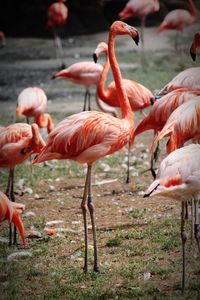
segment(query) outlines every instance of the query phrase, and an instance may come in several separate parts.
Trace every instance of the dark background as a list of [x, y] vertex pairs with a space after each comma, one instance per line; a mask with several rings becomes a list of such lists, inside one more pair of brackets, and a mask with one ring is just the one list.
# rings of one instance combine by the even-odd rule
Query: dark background
[[[52, 37], [52, 31], [46, 28], [47, 19], [47, 9], [50, 4], [54, 2], [54, 0], [0, 0], [0, 30], [5, 31], [6, 36], [17, 37]], [[109, 26], [114, 20], [118, 19], [118, 14], [128, 1], [129, 0], [67, 0], [66, 4], [69, 10], [69, 16], [65, 25], [62, 29], [62, 36], [65, 37], [80, 34], [88, 34], [107, 30]], [[182, 8], [187, 9], [187, 0], [161, 0], [160, 3], [161, 8], [158, 12], [147, 17], [147, 26], [153, 26], [158, 25], [169, 11], [176, 8]], [[138, 26], [140, 23], [138, 19], [130, 19], [126, 21], [133, 25]], [[198, 8], [200, 8], [200, 1], [196, 0], [195, 3]]]

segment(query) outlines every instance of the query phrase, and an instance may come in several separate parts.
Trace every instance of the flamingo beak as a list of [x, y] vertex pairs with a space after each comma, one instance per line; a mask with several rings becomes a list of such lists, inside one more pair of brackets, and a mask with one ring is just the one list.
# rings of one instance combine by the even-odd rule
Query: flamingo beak
[[133, 38], [133, 39], [137, 46], [139, 42], [139, 34], [137, 34], [136, 37]]
[[190, 48], [190, 54], [194, 62], [196, 59], [196, 53], [192, 52]]
[[93, 53], [93, 59], [96, 64], [97, 62], [97, 58], [98, 60], [96, 53]]

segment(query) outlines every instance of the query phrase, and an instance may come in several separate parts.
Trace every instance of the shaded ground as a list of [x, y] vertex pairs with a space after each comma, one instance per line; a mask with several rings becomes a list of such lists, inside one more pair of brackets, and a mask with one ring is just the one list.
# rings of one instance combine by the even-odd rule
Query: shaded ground
[[[152, 131], [137, 137], [131, 158], [131, 184], [125, 184], [126, 170], [126, 148], [96, 163], [93, 170], [93, 192], [96, 209], [97, 235], [102, 274], [98, 275], [91, 272], [86, 276], [81, 271], [83, 260], [83, 226], [80, 205], [83, 189], [85, 167], [71, 162], [50, 162], [45, 166], [35, 166], [30, 174], [28, 162], [16, 169], [16, 201], [26, 203], [26, 211], [32, 212], [32, 216], [23, 217], [26, 232], [27, 250], [33, 254], [31, 258], [8, 263], [6, 257], [16, 249], [8, 247], [6, 243], [0, 243], [0, 286], [2, 291], [0, 299], [151, 299], [199, 299], [200, 295], [198, 254], [194, 246], [188, 243], [187, 247], [188, 257], [187, 266], [188, 270], [187, 283], [188, 290], [183, 298], [180, 291], [181, 271], [181, 259], [179, 229], [179, 204], [162, 198], [143, 199], [143, 193], [152, 180], [149, 172], [141, 173], [149, 167], [149, 147], [152, 137]], [[5, 125], [15, 120], [15, 108], [17, 96], [22, 89], [30, 85], [40, 85], [46, 92], [49, 100], [48, 107], [56, 123], [68, 115], [81, 110], [84, 88], [62, 81], [52, 81], [51, 77], [57, 69], [57, 63], [54, 57], [53, 41], [49, 40], [33, 39], [8, 39], [6, 48], [0, 51], [0, 124]], [[137, 80], [152, 90], [159, 89], [179, 71], [193, 64], [188, 54], [188, 46], [192, 39], [189, 29], [183, 37], [185, 51], [180, 55], [175, 55], [173, 46], [174, 34], [169, 32], [160, 36], [155, 36], [155, 28], [146, 29], [146, 57], [141, 56], [141, 48], [137, 49], [128, 38], [119, 39], [116, 47], [123, 76]], [[64, 40], [65, 62], [67, 66], [78, 60], [90, 60], [97, 43], [107, 39], [107, 32], [96, 35], [84, 36]], [[0, 173], [1, 178], [0, 189], [5, 191], [7, 171], [2, 169]], [[1, 236], [7, 237], [7, 223], [0, 224]], [[90, 268], [92, 268], [92, 239], [90, 235]], [[55, 235], [49, 236], [46, 228], [55, 228]], [[51, 226], [46, 223], [57, 219], [63, 222]], [[41, 235], [35, 238], [30, 236], [34, 229]], [[142, 115], [136, 113], [136, 124]], [[160, 160], [165, 155], [164, 144]], [[190, 29], [194, 33], [198, 24]]]

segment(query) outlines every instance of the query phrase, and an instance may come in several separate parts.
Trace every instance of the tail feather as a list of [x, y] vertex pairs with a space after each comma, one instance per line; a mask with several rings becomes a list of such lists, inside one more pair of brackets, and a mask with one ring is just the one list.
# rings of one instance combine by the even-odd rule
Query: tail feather
[[18, 229], [23, 243], [24, 249], [25, 247], [25, 241], [24, 232], [24, 228], [20, 215], [16, 212], [18, 211], [14, 211], [12, 216], [12, 220], [11, 220]]
[[160, 132], [155, 138], [152, 143], [150, 150], [151, 156], [152, 154], [156, 144], [164, 137], [170, 134], [171, 133], [172, 133], [176, 120], [174, 120], [168, 124], [166, 124]]

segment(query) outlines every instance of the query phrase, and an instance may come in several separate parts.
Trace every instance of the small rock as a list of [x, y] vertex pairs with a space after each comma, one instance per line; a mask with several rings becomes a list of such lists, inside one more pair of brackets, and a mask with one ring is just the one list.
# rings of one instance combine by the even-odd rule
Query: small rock
[[22, 258], [32, 257], [32, 253], [28, 251], [22, 251], [18, 252], [15, 252], [11, 254], [7, 257], [7, 261], [12, 261]]
[[7, 243], [5, 244], [9, 243], [9, 240], [7, 238], [1, 237], [0, 238], [0, 242], [3, 243]]
[[32, 229], [31, 231], [30, 229], [28, 236], [26, 237], [31, 238], [41, 238], [42, 236], [42, 234], [38, 231]]
[[50, 221], [46, 222], [46, 226], [51, 226], [62, 223], [64, 222], [61, 220], [52, 220], [54, 221]]
[[143, 277], [144, 281], [148, 281], [150, 279], [151, 275], [151, 273], [149, 272], [144, 272]]
[[23, 217], [29, 217], [36, 216], [36, 214], [34, 212], [30, 211], [26, 211], [23, 213]]
[[30, 188], [25, 188], [24, 191], [24, 193], [32, 194], [33, 192], [34, 191]]

